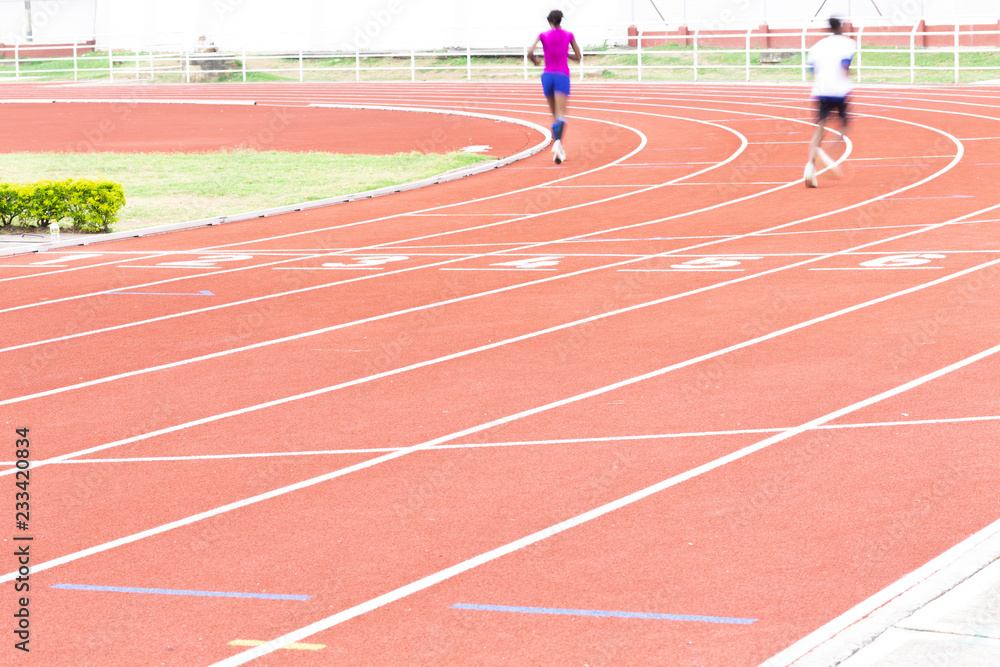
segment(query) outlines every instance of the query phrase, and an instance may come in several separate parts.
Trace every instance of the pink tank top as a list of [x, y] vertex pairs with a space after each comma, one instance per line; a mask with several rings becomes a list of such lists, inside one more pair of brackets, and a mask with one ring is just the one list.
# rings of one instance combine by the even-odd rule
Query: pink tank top
[[543, 71], [570, 75], [568, 63], [568, 53], [573, 37], [572, 33], [562, 29], [553, 29], [539, 34], [543, 48], [545, 65]]

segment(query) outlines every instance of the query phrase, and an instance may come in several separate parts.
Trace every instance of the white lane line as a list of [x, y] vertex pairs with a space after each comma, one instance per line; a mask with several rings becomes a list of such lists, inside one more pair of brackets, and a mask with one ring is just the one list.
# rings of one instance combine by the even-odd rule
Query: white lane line
[[866, 158], [854, 157], [848, 159], [847, 161], [872, 161], [895, 160], [920, 159], [950, 159], [954, 156], [948, 155], [929, 155], [925, 156], [914, 156], [892, 157], [870, 157]]
[[[517, 248], [510, 249], [510, 251], [517, 250], [522, 251], [529, 248], [542, 246], [555, 243], [584, 239], [588, 237], [625, 230], [675, 219], [704, 212], [718, 208], [721, 206], [733, 204], [748, 200], [774, 192], [783, 188], [789, 187], [796, 183], [785, 183], [773, 189], [749, 195], [731, 200], [724, 203], [714, 205], [693, 211], [644, 222], [586, 234], [548, 242], [541, 242]], [[73, 334], [62, 337], [29, 343], [2, 350], [0, 352], [53, 342], [65, 340], [72, 338], [115, 330], [170, 318], [184, 316], [191, 313], [202, 312], [207, 309], [198, 309], [200, 310], [189, 311], [138, 322], [125, 324], [93, 331], [94, 332], [81, 332], [77, 334]], [[826, 215], [832, 215], [838, 213], [873, 202], [885, 197], [891, 196], [917, 186], [949, 170], [956, 164], [962, 154], [962, 150], [959, 143], [959, 150], [954, 161], [938, 172], [910, 186], [904, 187], [892, 192], [831, 212]], [[658, 186], [653, 186], [649, 189], [655, 189], [663, 186], [682, 181], [726, 164], [736, 158], [746, 148], [747, 144], [746, 139], [737, 133], [741, 140], [741, 146], [740, 150], [733, 154], [726, 160], [719, 163], [714, 167], [682, 177]], [[246, 300], [232, 304], [221, 304], [211, 308], [215, 309], [228, 307], [234, 305], [272, 298], [276, 298], [294, 293], [327, 287], [329, 285], [321, 285], [283, 293], [273, 294]], [[824, 216], [813, 216], [796, 222], [777, 226], [763, 231], [774, 231], [797, 223], [819, 218]], [[561, 212], [578, 208], [598, 202], [591, 202], [591, 203], [572, 206], [547, 212], [539, 215], [550, 213]], [[906, 121], [900, 121], [902, 122], [938, 132], [957, 142], [955, 138], [948, 134], [935, 129]], [[435, 266], [434, 264], [420, 267], [414, 267], [410, 269], [404, 269], [377, 275], [388, 275]], [[367, 247], [370, 249], [376, 249], [381, 247], [390, 245], [394, 246], [398, 243], [404, 243], [417, 239], [411, 239], [407, 241], [401, 241]], [[642, 140], [640, 147], [633, 152], [619, 159], [621, 160], [626, 159], [639, 150], [646, 144], [646, 137], [640, 133]], [[659, 114], [646, 112], [629, 112], [634, 114], [653, 116], [659, 118], [665, 117], [670, 118], [675, 118], [671, 116], [663, 116]], [[725, 242], [734, 238], [743, 238], [752, 234], [735, 237], [723, 237], [715, 242]], [[620, 195], [603, 200], [599, 200], [600, 202], [613, 200], [626, 196], [636, 193], [630, 193], [625, 195]], [[230, 269], [204, 275], [215, 275], [215, 273], [226, 273], [243, 269]], [[137, 287], [141, 287], [158, 284], [162, 282], [171, 282], [168, 280], [141, 285]], [[638, 133], [638, 131], [628, 127], [619, 125], [611, 122], [610, 124], [629, 129]], [[78, 297], [70, 297], [66, 300], [93, 296], [92, 294]], [[850, 144], [848, 139], [848, 150], [841, 159], [849, 155]], [[502, 254], [506, 251], [496, 251], [488, 255]], [[433, 210], [446, 207], [446, 205], [424, 210]], [[722, 129], [732, 132], [732, 130], [723, 126], [718, 126]], [[339, 251], [333, 254], [345, 254], [349, 251]], [[589, 172], [583, 172], [582, 175], [596, 171], [596, 169]], [[528, 219], [533, 216], [526, 216], [520, 219]], [[432, 235], [429, 237], [420, 237], [423, 238], [430, 238], [439, 235]], [[375, 218], [374, 220], [387, 219], [385, 218]], [[696, 107], [694, 110], [704, 110]], [[491, 225], [485, 225], [484, 227], [493, 226]], [[200, 276], [189, 276], [192, 278]], [[771, 118], [781, 118], [772, 116]], [[331, 283], [332, 285], [341, 283]], [[0, 313], [5, 312], [0, 309]], [[296, 233], [292, 235], [297, 235], [300, 233]]]
[[[42, 277], [53, 275], [62, 274], [109, 266], [123, 266], [130, 262], [138, 261], [144, 259], [154, 259], [158, 257], [166, 257], [176, 253], [170, 252], [164, 252], [148, 256], [138, 257], [127, 259], [119, 259], [112, 261], [72, 267], [64, 270], [38, 272], [31, 274], [4, 278], [0, 278], [0, 282], [8, 282], [25, 278]], [[19, 266], [17, 265], [9, 265], [0, 263], [0, 268], [7, 266]], [[0, 309], [0, 313], [4, 312], [8, 309]]]
[[[0, 313], [12, 312], [31, 308], [104, 295], [109, 292], [131, 290], [185, 280], [261, 268], [292, 262], [329, 256], [335, 256], [339, 253], [321, 253], [310, 257], [296, 257], [244, 267], [214, 271], [207, 273], [195, 274], [131, 285], [78, 295], [36, 302], [0, 309]], [[151, 258], [142, 257], [76, 268], [65, 271], [50, 272], [41, 274], [33, 274], [43, 276], [55, 273], [62, 273], [87, 269], [99, 266], [114, 265], [125, 268], [130, 267], [127, 263]], [[160, 257], [168, 256], [175, 253], [163, 253]]]
[[[947, 277], [831, 313], [746, 341], [614, 383], [487, 422], [389, 453], [328, 473], [222, 506], [31, 566], [34, 572], [42, 571], [225, 513], [309, 487], [477, 433], [623, 388], [735, 351], [877, 304], [971, 273], [972, 268]], [[629, 503], [780, 441], [902, 392], [1000, 351], [999, 345], [878, 395], [783, 432], [710, 463], [627, 497], [624, 504]], [[166, 433], [191, 425], [211, 422], [223, 417], [245, 413], [249, 410], [238, 410], [211, 417], [87, 450], [34, 463], [33, 468], [53, 462]], [[622, 506], [618, 501], [588, 513], [580, 523]], [[554, 534], [551, 527], [530, 537], [532, 542]], [[17, 570], [0, 577], [0, 583], [15, 579], [19, 574]], [[489, 560], [505, 553], [503, 549], [492, 552]], [[564, 522], [556, 532], [577, 524]], [[998, 264], [998, 260], [981, 266], [975, 270]], [[354, 608], [358, 613], [362, 613], [363, 605]], [[15, 468], [0, 474], [13, 474]], [[525, 546], [522, 539], [514, 545]], [[391, 600], [387, 598], [379, 606]]]
[[[731, 436], [782, 432], [793, 427], [772, 427], [767, 428], [632, 435], [606, 436], [560, 439], [488, 442], [484, 443], [443, 444], [433, 448], [438, 450], [451, 449], [470, 449], [531, 446], [602, 443]], [[370, 448], [366, 449], [350, 449], [249, 453], [214, 454], [178, 456], [122, 458], [70, 459], [52, 463], [62, 465], [85, 464], [190, 461], [299, 456], [324, 456], [348, 454], [373, 454], [397, 451], [402, 448]], [[815, 430], [833, 430], [896, 427], [910, 425], [934, 425], [991, 421], [1000, 421], [1000, 415], [979, 417], [949, 418], [842, 424], [827, 424], [819, 426]], [[0, 466], [14, 466], [16, 461], [0, 461]]]
[[254, 648], [215, 663], [212, 667], [237, 667], [274, 651], [401, 599], [420, 592], [446, 580], [541, 541], [640, 501], [667, 489], [710, 472], [776, 444], [811, 430], [830, 421], [898, 395], [1000, 352], [998, 345], [938, 370], [775, 435], [616, 500], [464, 561], [357, 605], [334, 614]]
[[[517, 342], [556, 331], [605, 318], [633, 310], [650, 306], [717, 288], [787, 270], [832, 257], [848, 252], [856, 252], [864, 248], [885, 243], [928, 231], [952, 222], [948, 221], [922, 229], [909, 231], [891, 238], [881, 239], [839, 252], [808, 259], [782, 267], [761, 271], [752, 275], [706, 286], [683, 293], [673, 295], [645, 303], [632, 306], [576, 321], [527, 334], [488, 345], [472, 349], [394, 370], [317, 390], [300, 395], [268, 402], [247, 408], [243, 410], [257, 410], [284, 402], [313, 396], [356, 384], [382, 378], [392, 374], [420, 368], [426, 365], [450, 360], [470, 354]], [[35, 399], [81, 388], [93, 386], [120, 379], [175, 367], [261, 347], [279, 342], [284, 342], [322, 333], [360, 322], [355, 322], [282, 338], [275, 341], [267, 341], [238, 348], [234, 348], [210, 354], [148, 368], [75, 384], [0, 401], [0, 406]], [[595, 267], [579, 271], [574, 273], [580, 274], [622, 265], [633, 263], [638, 260], [627, 260], [602, 267]], [[764, 231], [768, 231], [832, 214], [828, 213], [814, 216], [775, 227]], [[986, 211], [1000, 208], [999, 203], [998, 205], [970, 213], [960, 217], [969, 217], [981, 214]], [[903, 190], [918, 186], [922, 183], [935, 177], [931, 175], [920, 181], [900, 189]], [[542, 281], [561, 279], [575, 274], [568, 273], [541, 280]], [[393, 314], [384, 314], [366, 319], [370, 321], [387, 318]], [[869, 202], [862, 203], [847, 206], [840, 210], [849, 210]], [[691, 249], [687, 248], [663, 253], [665, 257], [673, 252], [681, 252]], [[521, 286], [513, 286], [498, 289], [493, 292], [505, 291]], [[422, 310], [431, 306], [418, 306], [408, 311]], [[75, 453], [77, 455], [97, 450], [92, 448]], [[952, 167], [957, 162], [953, 162], [943, 169], [942, 173]], [[726, 205], [726, 202], [708, 207], [710, 209]], [[870, 202], [895, 193], [888, 193], [875, 198]], [[760, 232], [752, 232], [744, 236], [756, 236]], [[701, 245], [711, 245], [720, 241], [711, 241]], [[238, 411], [234, 413], [226, 413], [218, 418], [242, 412]], [[4, 472], [0, 472], [0, 476], [14, 472], [10, 470]], [[106, 445], [99, 448], [115, 446], [120, 442]], [[465, 300], [469, 297], [461, 297], [452, 301]], [[58, 458], [71, 458], [73, 454]], [[961, 153], [961, 146], [959, 146], [959, 156]], [[945, 280], [950, 277], [946, 277], [938, 280]]]
[[471, 267], [465, 268], [441, 268], [440, 271], [517, 271], [521, 272], [530, 271], [536, 272], [541, 271], [557, 271], [560, 269], [550, 268], [531, 268], [519, 267], [499, 268], [485, 267], [481, 268]]
[[751, 181], [729, 182], [689, 182], [677, 184], [679, 186], [745, 186], [768, 185], [782, 185], [797, 184], [803, 179], [796, 179], [793, 181], [783, 181], [767, 182]]
[[[893, 225], [884, 225], [872, 227], [836, 228], [805, 230], [800, 230], [774, 233], [768, 235], [775, 236], [784, 236], [814, 234], [830, 234], [857, 233], [866, 231], [900, 229], [909, 228], [922, 227], [922, 224], [897, 224]], [[996, 222], [993, 220], [986, 220], [982, 221], [965, 221], [950, 223], [956, 225], [960, 224], [967, 225], [973, 225], [982, 222]], [[959, 251], [951, 250], [953, 254], [959, 252], [976, 252], [974, 251]], [[930, 252], [945, 252], [943, 251], [927, 251]], [[990, 249], [985, 252], [992, 252]]]
[[939, 270], [945, 268], [937, 266], [911, 266], [909, 267], [825, 267], [811, 268], [808, 270], [819, 271], [873, 271], [896, 270], [913, 270], [917, 269], [926, 270]]
[[621, 163], [615, 166], [622, 167], [680, 167], [696, 165], [714, 164], [714, 162], [707, 162], [688, 162], [666, 163]]
[[[114, 463], [179, 462], [190, 461], [244, 459], [305, 456], [309, 457], [318, 456], [331, 456], [365, 454], [378, 454], [398, 451], [402, 448], [387, 448], [325, 450], [278, 452], [226, 454], [216, 454], [181, 456], [118, 458], [96, 459], [71, 459], [59, 462], [60, 465], [91, 464]], [[8, 465], [14, 465], [13, 461]]]
[[[463, 217], [492, 216], [511, 216], [514, 214], [504, 213], [406, 213], [397, 217]], [[577, 186], [560, 186], [563, 187], [579, 187]], [[551, 186], [543, 185], [541, 187], [549, 187]]]
[[67, 261], [77, 261], [85, 259], [91, 259], [102, 255], [99, 253], [64, 253], [62, 256], [51, 259], [38, 262], [34, 262], [30, 265], [37, 266], [58, 265], [59, 263]]
[[596, 184], [594, 185], [555, 185], [543, 186], [546, 188], [556, 189], [573, 188], [643, 188], [656, 187], [656, 185], [644, 184], [622, 184], [618, 185], [602, 184]]
[[273, 267], [273, 270], [321, 270], [325, 271], [338, 270], [361, 270], [384, 271], [384, 267], [358, 266], [330, 267]]

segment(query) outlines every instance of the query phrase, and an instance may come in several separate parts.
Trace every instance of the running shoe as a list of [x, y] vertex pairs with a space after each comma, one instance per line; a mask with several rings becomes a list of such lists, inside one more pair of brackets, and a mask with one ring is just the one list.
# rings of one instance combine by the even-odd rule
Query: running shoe
[[560, 140], [556, 140], [553, 144], [552, 153], [553, 151], [553, 160], [557, 165], [562, 163], [566, 158], [566, 154], [563, 148]]
[[816, 188], [818, 185], [815, 166], [811, 160], [806, 166], [804, 176], [804, 181], [807, 188]]

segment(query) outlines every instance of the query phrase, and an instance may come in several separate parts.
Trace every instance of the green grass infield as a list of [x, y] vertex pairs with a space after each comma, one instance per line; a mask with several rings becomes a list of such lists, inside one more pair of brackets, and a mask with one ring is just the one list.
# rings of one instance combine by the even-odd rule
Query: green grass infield
[[0, 153], [0, 173], [4, 182], [21, 183], [70, 178], [100, 178], [119, 182], [124, 186], [126, 202], [114, 231], [122, 231], [157, 225], [239, 213], [333, 197], [406, 183], [493, 159], [485, 156], [459, 152], [444, 154], [403, 153], [392, 155], [351, 155], [316, 152], [311, 153], [233, 151], [227, 152], [181, 154], [165, 153]]

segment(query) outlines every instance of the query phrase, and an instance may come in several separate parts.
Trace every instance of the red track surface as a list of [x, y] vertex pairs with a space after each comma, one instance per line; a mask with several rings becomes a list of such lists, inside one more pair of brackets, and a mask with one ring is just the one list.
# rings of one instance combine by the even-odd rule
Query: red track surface
[[[574, 90], [565, 164], [556, 169], [545, 153], [489, 173], [421, 190], [284, 216], [0, 260], [3, 416], [10, 536], [14, 530], [14, 428], [31, 428], [31, 655], [0, 645], [5, 665], [209, 665], [248, 652], [230, 641], [287, 639], [326, 647], [263, 653], [254, 665], [388, 664], [753, 665], [763, 661], [997, 519], [998, 320], [1000, 127], [994, 89], [862, 89], [842, 181], [821, 173], [818, 191], [799, 182], [811, 127], [805, 90], [797, 87], [581, 85]], [[129, 104], [127, 121], [106, 105], [0, 105], [2, 122], [46, 125], [10, 140], [8, 150], [70, 150], [101, 133], [100, 149], [213, 150], [270, 132], [267, 148], [388, 151], [486, 145], [507, 156], [539, 141], [519, 125], [423, 114], [303, 108], [308, 102], [458, 109], [547, 122], [535, 85], [203, 85], [178, 87], [6, 87], [3, 98], [253, 100], [258, 106]], [[752, 624], [463, 610], [458, 604], [753, 618]], [[180, 596], [50, 588], [55, 584], [308, 595], [306, 601]], [[13, 631], [15, 559], [8, 555], [0, 610]]]
[[532, 146], [527, 128], [466, 116], [452, 116], [446, 131], [438, 114], [418, 114], [394, 111], [292, 107], [287, 105], [241, 105], [147, 104], [140, 100], [120, 100], [112, 102], [85, 104], [65, 102], [27, 105], [0, 105], [0, 124], [7, 129], [4, 138], [5, 152], [201, 152], [243, 148], [266, 150], [383, 154], [406, 152], [451, 152], [470, 145], [475, 137], [488, 134], [494, 145], [484, 154], [509, 155]]

